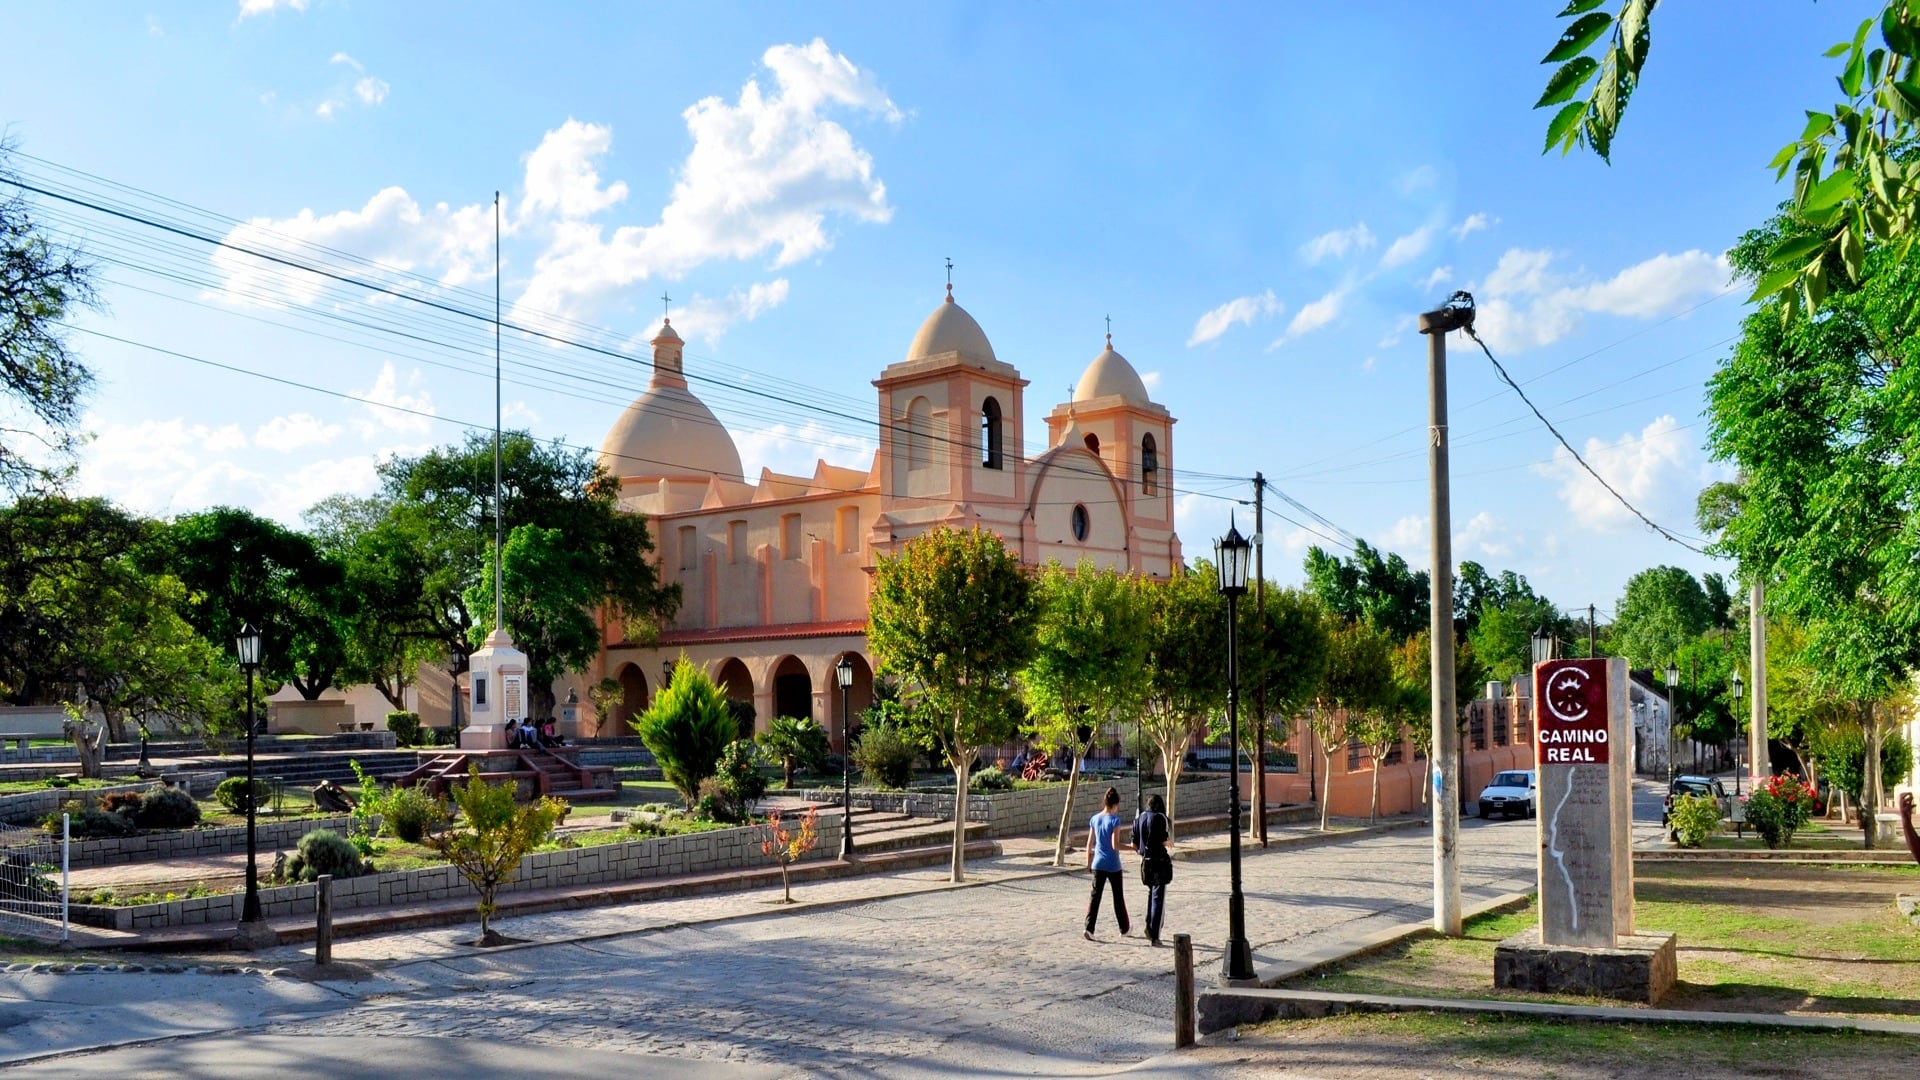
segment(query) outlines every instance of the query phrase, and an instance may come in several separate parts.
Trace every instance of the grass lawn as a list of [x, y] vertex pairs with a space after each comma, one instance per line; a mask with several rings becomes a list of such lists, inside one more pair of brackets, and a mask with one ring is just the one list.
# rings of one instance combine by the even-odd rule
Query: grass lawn
[[[1899, 892], [1920, 892], [1920, 867], [1891, 865], [1841, 869], [1760, 863], [1749, 868], [1657, 863], [1636, 869], [1635, 925], [1640, 931], [1677, 934], [1679, 982], [1659, 1004], [1663, 1008], [1920, 1019], [1920, 933], [1899, 915], [1892, 898]], [[1593, 999], [1495, 990], [1491, 984], [1495, 944], [1538, 921], [1531, 905], [1522, 912], [1472, 919], [1460, 940], [1426, 935], [1319, 975], [1288, 983], [1288, 988], [1408, 996], [1599, 1003]]]
[[1351, 1076], [1377, 1080], [1424, 1080], [1433, 1076], [1550, 1078], [1572, 1080], [1645, 1076], [1671, 1080], [1716, 1080], [1739, 1077], [1891, 1077], [1911, 1075], [1920, 1049], [1910, 1037], [1858, 1033], [1803, 1031], [1741, 1026], [1713, 1027], [1630, 1024], [1603, 1025], [1410, 1013], [1344, 1016], [1312, 1021], [1282, 1021], [1241, 1029], [1241, 1039], [1201, 1049], [1194, 1055], [1204, 1061], [1225, 1063], [1257, 1054], [1257, 1060], [1284, 1063], [1284, 1075]]
[[126, 779], [79, 779], [49, 783], [46, 779], [0, 781], [0, 794], [18, 794], [53, 790], [77, 792], [84, 790], [128, 783]]

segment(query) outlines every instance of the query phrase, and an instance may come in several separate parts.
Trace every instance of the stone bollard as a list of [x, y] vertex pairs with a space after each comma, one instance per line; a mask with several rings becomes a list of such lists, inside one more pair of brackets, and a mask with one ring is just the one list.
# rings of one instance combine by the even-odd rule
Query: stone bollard
[[332, 931], [332, 875], [322, 875], [317, 879], [316, 900], [316, 935], [315, 964], [320, 966], [329, 965], [331, 961]]
[[1191, 1047], [1195, 1041], [1195, 999], [1192, 940], [1190, 934], [1178, 933], [1173, 936], [1175, 971], [1174, 1017], [1175, 1025], [1175, 1049]]

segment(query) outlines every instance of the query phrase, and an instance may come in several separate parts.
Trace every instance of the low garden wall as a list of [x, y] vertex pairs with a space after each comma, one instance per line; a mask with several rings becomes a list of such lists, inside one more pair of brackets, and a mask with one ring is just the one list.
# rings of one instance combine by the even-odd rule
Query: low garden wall
[[[514, 880], [500, 887], [500, 894], [582, 885], [607, 884], [694, 873], [777, 866], [777, 862], [760, 851], [760, 830], [752, 826], [534, 853], [524, 857]], [[451, 865], [335, 880], [332, 894], [334, 911], [423, 903], [451, 898], [478, 898], [478, 894]], [[75, 904], [70, 918], [81, 924], [132, 932], [202, 924], [237, 923], [245, 897], [239, 892], [215, 896], [122, 907]], [[269, 918], [312, 915], [316, 902], [316, 884], [263, 887], [259, 892], [263, 914]], [[842, 823], [838, 813], [819, 818], [819, 840], [808, 860], [838, 857]]]
[[[245, 851], [247, 829], [243, 826], [154, 831], [126, 837], [73, 841], [70, 847], [70, 866], [76, 869]], [[267, 853], [295, 848], [300, 838], [313, 829], [330, 829], [343, 835], [351, 829], [354, 821], [349, 815], [256, 821], [257, 850]]]
[[[85, 788], [54, 788], [0, 796], [0, 823], [16, 825], [37, 825], [46, 815], [57, 811], [63, 802], [78, 799], [94, 801], [112, 793], [128, 791], [145, 791], [158, 781], [140, 780], [123, 784]], [[167, 779], [185, 783], [189, 791], [197, 797], [209, 794], [226, 777], [226, 773], [218, 771], [198, 771], [178, 774], [168, 774]]]
[[[1057, 831], [1067, 785], [1061, 784], [968, 796], [967, 820], [986, 824], [992, 836], [1014, 836]], [[949, 819], [953, 817], [954, 799], [951, 793], [856, 789], [853, 794], [854, 803], [882, 811]], [[1229, 778], [1222, 776], [1179, 783], [1173, 813], [1176, 820], [1228, 812]], [[1123, 817], [1130, 819], [1137, 802], [1137, 777], [1116, 780], [1083, 780], [1077, 789], [1070, 819], [1079, 828], [1100, 808], [1107, 787], [1119, 789]], [[840, 789], [803, 789], [801, 797], [813, 802], [836, 803]], [[1145, 791], [1148, 795], [1165, 792], [1164, 780], [1148, 780]]]

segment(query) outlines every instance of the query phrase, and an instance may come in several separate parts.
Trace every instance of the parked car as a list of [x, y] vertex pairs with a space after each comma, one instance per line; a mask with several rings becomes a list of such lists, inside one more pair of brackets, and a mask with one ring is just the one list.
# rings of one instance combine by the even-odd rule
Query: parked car
[[1732, 817], [1732, 797], [1722, 782], [1716, 778], [1693, 775], [1683, 775], [1674, 778], [1663, 801], [1661, 825], [1669, 830], [1669, 838], [1677, 841], [1678, 835], [1669, 828], [1670, 814], [1675, 801], [1680, 795], [1709, 796], [1715, 799], [1723, 818]]
[[1478, 798], [1479, 817], [1490, 818], [1497, 814], [1503, 817], [1534, 817], [1537, 809], [1537, 773], [1532, 770], [1514, 770], [1498, 773], [1489, 785], [1483, 789]]

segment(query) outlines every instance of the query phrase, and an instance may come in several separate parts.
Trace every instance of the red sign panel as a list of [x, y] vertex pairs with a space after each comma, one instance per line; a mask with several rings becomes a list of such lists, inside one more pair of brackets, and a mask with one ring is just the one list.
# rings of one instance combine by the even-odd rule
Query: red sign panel
[[1534, 695], [1536, 718], [1536, 760], [1539, 765], [1572, 765], [1610, 762], [1610, 721], [1606, 658], [1575, 660], [1554, 660], [1537, 665], [1534, 671]]

